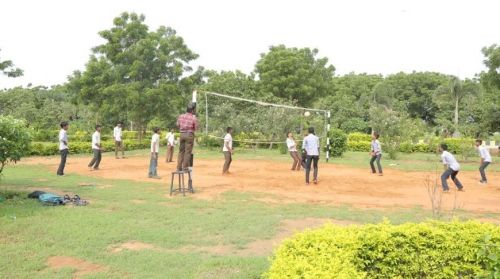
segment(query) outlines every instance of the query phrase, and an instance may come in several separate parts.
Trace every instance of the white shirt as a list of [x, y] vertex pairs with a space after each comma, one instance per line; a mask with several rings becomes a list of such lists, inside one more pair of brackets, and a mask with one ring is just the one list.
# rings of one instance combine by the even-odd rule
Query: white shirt
[[96, 131], [95, 131], [92, 136], [92, 149], [100, 149], [100, 132]]
[[287, 137], [286, 142], [288, 149], [289, 152], [295, 152], [297, 151], [296, 144], [294, 140], [290, 138], [288, 138]]
[[154, 133], [152, 137], [151, 144], [151, 152], [159, 152], [160, 135], [156, 133]]
[[371, 145], [371, 151], [375, 153], [375, 155], [383, 154], [382, 153], [381, 145], [378, 139], [375, 140], [372, 140]]
[[113, 137], [115, 141], [122, 141], [122, 128], [117, 126], [114, 129], [113, 133]]
[[175, 142], [175, 137], [174, 133], [170, 132], [168, 134], [167, 132], [166, 138], [169, 146], [174, 146]]
[[223, 152], [224, 151], [230, 151], [226, 146], [227, 144], [232, 151], [233, 143], [233, 142], [231, 134], [227, 133], [224, 138]]
[[[59, 133], [59, 150], [63, 150], [68, 149], [68, 142], [67, 131], [63, 129], [61, 129]], [[66, 144], [64, 143], [65, 141], [66, 143]]]
[[306, 150], [306, 154], [309, 156], [319, 156], [319, 138], [313, 134], [309, 134], [309, 135], [305, 137], [303, 143], [302, 148]]
[[459, 163], [457, 162], [455, 158], [451, 153], [447, 151], [443, 151], [442, 156], [441, 154], [442, 161], [444, 165], [448, 165], [448, 167], [455, 171], [459, 171], [460, 167]]
[[480, 156], [484, 161], [485, 162], [492, 162], [492, 159], [488, 149], [487, 148], [483, 146], [479, 146], [478, 149]]

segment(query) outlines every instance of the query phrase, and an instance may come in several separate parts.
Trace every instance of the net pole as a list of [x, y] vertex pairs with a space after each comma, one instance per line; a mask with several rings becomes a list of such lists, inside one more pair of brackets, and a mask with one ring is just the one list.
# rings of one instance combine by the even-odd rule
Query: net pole
[[326, 158], [326, 162], [330, 161], [329, 160], [330, 150], [331, 146], [329, 134], [331, 124], [330, 126], [330, 124], [331, 114], [329, 110], [325, 113], [327, 120], [326, 129], [327, 147]]
[[208, 94], [205, 93], [205, 133], [208, 137]]

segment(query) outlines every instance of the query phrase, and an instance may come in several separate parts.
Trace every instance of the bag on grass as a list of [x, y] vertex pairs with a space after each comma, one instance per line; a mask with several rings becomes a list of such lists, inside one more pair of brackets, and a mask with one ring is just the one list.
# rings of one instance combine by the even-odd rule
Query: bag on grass
[[40, 195], [47, 193], [43, 191], [38, 191], [38, 190], [33, 192], [29, 194], [28, 193], [28, 198], [37, 199], [38, 199]]
[[42, 194], [39, 196], [39, 200], [43, 203], [49, 205], [64, 205], [64, 201], [63, 200], [60, 196], [50, 193], [44, 193], [46, 194]]

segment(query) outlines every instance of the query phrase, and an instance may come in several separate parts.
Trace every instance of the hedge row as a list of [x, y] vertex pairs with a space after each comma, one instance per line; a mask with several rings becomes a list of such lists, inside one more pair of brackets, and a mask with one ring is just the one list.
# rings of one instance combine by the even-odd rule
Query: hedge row
[[449, 223], [433, 221], [416, 224], [411, 223], [395, 226], [387, 222], [375, 225], [342, 227], [327, 225], [320, 229], [297, 234], [290, 239], [284, 241], [273, 256], [270, 270], [263, 276], [271, 279], [278, 278], [414, 278], [495, 278], [490, 276], [496, 272], [500, 262], [498, 258], [500, 237], [500, 227], [492, 224], [483, 224], [475, 221], [463, 222], [454, 221]]
[[[429, 153], [434, 153], [438, 151], [439, 144], [442, 142], [447, 144], [450, 152], [457, 154], [462, 154], [471, 152], [474, 152], [474, 139], [468, 138], [448, 138], [443, 140], [437, 139], [432, 140], [428, 143], [419, 143], [415, 144], [410, 142], [404, 142], [399, 144], [398, 149], [399, 152], [408, 153], [418, 152]], [[348, 140], [347, 145], [347, 149], [350, 151], [358, 151], [369, 152], [371, 148], [371, 141], [354, 141]], [[382, 149], [384, 149], [384, 143], [382, 140]]]
[[[31, 143], [30, 156], [47, 156], [59, 154], [59, 143], [36, 142]], [[69, 147], [70, 153], [75, 154], [83, 154], [92, 152], [91, 148], [91, 144], [88, 142], [70, 142]], [[139, 142], [135, 140], [123, 140], [124, 150], [132, 150], [149, 148], [151, 144], [147, 141]], [[102, 141], [101, 144], [106, 151], [110, 151], [114, 150], [115, 143], [112, 141]]]
[[[33, 137], [33, 141], [44, 142], [57, 142], [58, 138], [59, 130], [39, 130], [34, 132]], [[69, 140], [73, 142], [85, 142], [90, 140], [92, 135], [93, 131], [74, 131], [70, 130], [68, 133]], [[122, 140], [135, 140], [139, 139], [139, 131], [122, 131]], [[104, 141], [112, 140], [113, 136], [112, 131], [108, 132], [101, 132], [101, 140]], [[142, 134], [142, 139], [150, 139], [152, 135], [153, 131], [147, 131]], [[162, 130], [160, 135], [162, 139], [166, 137], [167, 131]], [[176, 138], [180, 135], [177, 133]]]

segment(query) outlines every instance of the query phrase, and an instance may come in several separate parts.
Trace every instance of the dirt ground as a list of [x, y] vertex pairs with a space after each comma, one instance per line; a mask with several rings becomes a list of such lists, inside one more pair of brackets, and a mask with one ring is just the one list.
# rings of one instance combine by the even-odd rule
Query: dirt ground
[[[290, 171], [291, 163], [257, 160], [240, 160], [234, 158], [231, 168], [231, 175], [221, 176], [223, 160], [212, 160], [196, 159], [193, 177], [195, 191], [194, 198], [209, 199], [217, 198], [221, 193], [228, 191], [245, 191], [272, 194], [257, 200], [267, 203], [293, 203], [297, 202], [319, 204], [340, 205], [345, 204], [360, 208], [380, 208], [385, 209], [410, 208], [418, 206], [430, 209], [431, 205], [424, 182], [428, 176], [433, 180], [437, 177], [434, 172], [408, 172], [386, 169], [383, 176], [372, 175], [368, 168], [362, 169], [332, 164], [319, 164], [319, 184], [306, 186], [303, 171]], [[162, 178], [158, 180], [147, 178], [149, 158], [143, 157], [131, 157], [123, 159], [117, 159], [105, 153], [99, 171], [88, 170], [87, 165], [90, 158], [78, 157], [69, 157], [65, 172], [68, 174], [75, 173], [87, 176], [114, 179], [124, 179], [165, 184], [164, 196], [168, 199], [171, 173], [176, 168], [176, 163], [166, 163], [160, 158], [158, 173]], [[465, 187], [465, 192], [456, 192], [453, 183], [449, 180], [452, 191], [448, 194], [443, 194], [442, 206], [444, 210], [458, 209], [480, 213], [500, 213], [500, 172], [488, 172], [490, 184], [483, 186], [478, 183], [478, 172], [460, 172], [459, 177]], [[26, 159], [23, 164], [43, 164], [56, 171], [59, 159], [55, 157], [50, 158], [42, 157]]]

